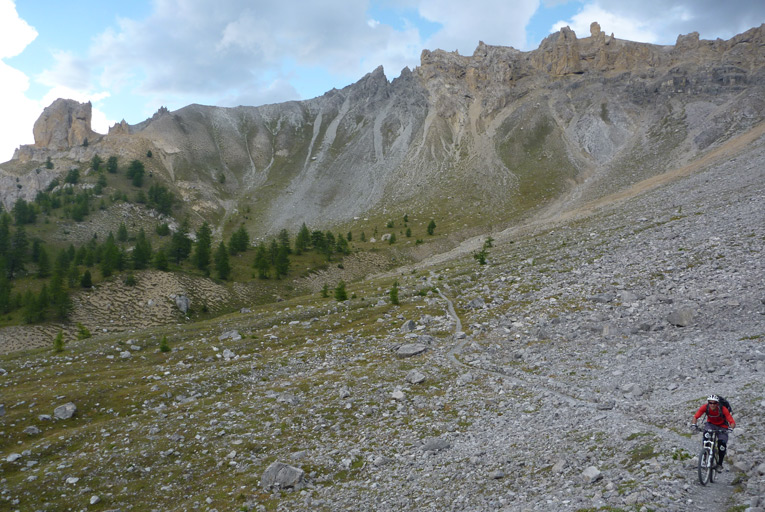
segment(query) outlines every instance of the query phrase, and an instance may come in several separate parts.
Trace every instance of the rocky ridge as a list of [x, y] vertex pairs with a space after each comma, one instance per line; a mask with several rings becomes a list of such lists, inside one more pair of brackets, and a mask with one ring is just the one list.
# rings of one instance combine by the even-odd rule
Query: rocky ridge
[[[696, 33], [679, 37], [674, 47], [640, 44], [605, 35], [594, 23], [589, 37], [579, 38], [567, 27], [545, 39], [538, 49], [528, 52], [480, 43], [471, 57], [442, 51], [423, 51], [420, 66], [389, 82], [381, 67], [347, 87], [310, 100], [257, 107], [220, 108], [191, 105], [172, 113], [162, 108], [152, 118], [133, 126], [121, 123], [104, 136], [92, 137], [87, 119], [88, 107], [61, 100], [48, 108], [37, 124], [35, 145], [20, 148], [14, 160], [3, 165], [1, 198], [8, 208], [18, 196], [29, 200], [51, 180], [16, 187], [15, 179], [33, 172], [50, 156], [61, 170], [89, 161], [93, 155], [141, 158], [152, 150], [151, 171], [190, 206], [196, 223], [206, 218], [217, 223], [234, 218], [246, 221], [254, 232], [271, 233], [309, 220], [329, 226], [365, 215], [403, 211], [453, 216], [455, 225], [474, 214], [465, 204], [472, 203], [495, 223], [516, 220], [538, 206], [564, 202], [570, 205], [599, 197], [682, 164], [700, 153], [752, 128], [763, 119], [763, 25], [726, 41], [701, 41]], [[87, 136], [93, 143], [81, 146]]]

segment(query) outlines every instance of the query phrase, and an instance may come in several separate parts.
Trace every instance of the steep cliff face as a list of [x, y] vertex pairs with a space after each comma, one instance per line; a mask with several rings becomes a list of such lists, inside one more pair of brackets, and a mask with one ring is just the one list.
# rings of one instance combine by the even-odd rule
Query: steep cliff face
[[[21, 148], [16, 160], [41, 163], [48, 156], [86, 162], [94, 153], [136, 158], [152, 150], [157, 173], [199, 216], [218, 221], [239, 216], [246, 207], [254, 232], [271, 232], [305, 222], [315, 226], [327, 226], [369, 214], [402, 211], [468, 216], [481, 210], [489, 222], [514, 218], [544, 205], [573, 203], [599, 197], [688, 161], [706, 149], [752, 127], [765, 119], [765, 25], [725, 41], [701, 41], [697, 34], [681, 35], [673, 47], [628, 42], [606, 35], [593, 23], [589, 37], [579, 39], [568, 27], [546, 38], [537, 50], [526, 52], [480, 43], [471, 57], [442, 51], [423, 51], [420, 66], [389, 83], [380, 67], [352, 85], [311, 100], [256, 107], [221, 108], [192, 105], [174, 112], [162, 111], [134, 127], [121, 122], [102, 138], [89, 129], [90, 106], [59, 99], [44, 112], [35, 127], [35, 146]], [[92, 142], [85, 151], [81, 146], [86, 137]]]

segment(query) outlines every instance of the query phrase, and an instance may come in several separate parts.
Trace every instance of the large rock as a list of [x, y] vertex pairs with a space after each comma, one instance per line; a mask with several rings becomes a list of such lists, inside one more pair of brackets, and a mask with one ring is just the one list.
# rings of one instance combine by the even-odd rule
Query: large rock
[[187, 313], [189, 309], [191, 304], [191, 300], [187, 296], [183, 295], [177, 295], [175, 298], [175, 302], [177, 307], [183, 314]]
[[86, 139], [90, 142], [94, 141], [99, 135], [91, 129], [92, 107], [90, 102], [82, 103], [72, 100], [59, 98], [45, 109], [34, 125], [33, 132], [36, 147], [58, 150], [64, 150], [76, 146], [84, 145]]
[[281, 462], [276, 461], [269, 466], [262, 475], [261, 484], [264, 488], [269, 489], [275, 487], [282, 489], [298, 489], [302, 487], [304, 483], [304, 470]]
[[692, 308], [688, 307], [684, 307], [677, 310], [673, 312], [667, 317], [667, 321], [671, 324], [680, 327], [685, 327], [689, 325], [693, 322], [695, 316], [695, 312]]
[[75, 404], [71, 402], [63, 405], [55, 408], [53, 417], [56, 419], [68, 419], [72, 417], [76, 413], [77, 409]]
[[412, 343], [410, 344], [405, 344], [399, 347], [396, 352], [396, 355], [401, 358], [405, 358], [410, 357], [421, 354], [427, 350], [427, 346], [423, 344], [419, 343]]

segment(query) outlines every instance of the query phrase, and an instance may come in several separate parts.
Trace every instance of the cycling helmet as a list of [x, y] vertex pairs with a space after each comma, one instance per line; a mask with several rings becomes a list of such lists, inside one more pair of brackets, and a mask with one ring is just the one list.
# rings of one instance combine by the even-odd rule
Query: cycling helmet
[[707, 401], [710, 402], [719, 402], [719, 398], [717, 395], [713, 394], [707, 397]]

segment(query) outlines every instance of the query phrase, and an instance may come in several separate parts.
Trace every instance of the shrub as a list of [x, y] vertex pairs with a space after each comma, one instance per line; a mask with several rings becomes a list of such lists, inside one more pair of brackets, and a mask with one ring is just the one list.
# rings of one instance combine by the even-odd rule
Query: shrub
[[62, 352], [64, 349], [63, 332], [59, 331], [53, 342], [53, 348], [55, 352]]

